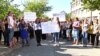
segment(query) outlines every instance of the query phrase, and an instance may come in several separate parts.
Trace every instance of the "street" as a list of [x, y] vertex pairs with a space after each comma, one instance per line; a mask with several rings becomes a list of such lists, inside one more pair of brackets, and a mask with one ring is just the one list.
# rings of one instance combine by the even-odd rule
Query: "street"
[[74, 45], [70, 43], [72, 42], [68, 41], [62, 39], [60, 42], [60, 46], [54, 46], [54, 42], [53, 44], [50, 39], [48, 39], [44, 41], [42, 41], [42, 46], [37, 47], [36, 44], [36, 43], [35, 39], [33, 39], [29, 42], [31, 42], [29, 47], [27, 47], [29, 46], [25, 47], [21, 48], [23, 47], [13, 50], [14, 51], [10, 53], [6, 56], [100, 56], [100, 52], [99, 54], [100, 48], [93, 48], [90, 46], [86, 48], [82, 47], [82, 45]]

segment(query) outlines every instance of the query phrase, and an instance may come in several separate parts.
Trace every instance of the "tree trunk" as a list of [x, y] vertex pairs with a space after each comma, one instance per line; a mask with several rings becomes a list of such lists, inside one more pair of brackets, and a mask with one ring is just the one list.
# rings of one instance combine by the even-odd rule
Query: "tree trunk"
[[93, 16], [92, 18], [93, 14], [93, 11], [91, 11], [91, 20], [93, 20]]

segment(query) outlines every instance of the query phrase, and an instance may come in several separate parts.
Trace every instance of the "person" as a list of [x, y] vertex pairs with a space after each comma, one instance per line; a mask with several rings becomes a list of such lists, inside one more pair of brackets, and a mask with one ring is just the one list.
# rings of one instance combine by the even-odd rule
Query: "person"
[[2, 21], [0, 19], [0, 43], [1, 45], [2, 37]]
[[82, 37], [83, 39], [82, 32], [82, 26], [84, 22], [84, 18], [83, 20], [80, 20], [80, 24], [79, 33], [79, 43], [82, 44]]
[[88, 31], [88, 43], [92, 45], [92, 41], [93, 35], [93, 21], [89, 24]]
[[[98, 23], [99, 23], [97, 31], [98, 31], [98, 35], [96, 36], [99, 36], [100, 39], [100, 20], [99, 18]], [[98, 43], [99, 45], [99, 42]]]
[[59, 22], [60, 26], [60, 36], [62, 39], [66, 39], [66, 29], [65, 22]]
[[40, 18], [37, 18], [34, 25], [35, 29], [36, 40], [37, 42], [37, 46], [41, 46], [41, 42], [42, 34], [41, 22]]
[[98, 32], [99, 28], [98, 30], [99, 24], [98, 23], [98, 19], [94, 19], [93, 22], [94, 26], [93, 24], [93, 34], [92, 43], [93, 47], [98, 47], [99, 43], [99, 30]]
[[28, 33], [28, 29], [27, 31], [28, 27], [26, 23], [25, 22], [23, 18], [20, 22], [19, 27], [20, 36], [22, 40], [22, 47], [27, 46], [29, 46], [29, 42]]
[[19, 36], [20, 38], [19, 26], [18, 28], [19, 22], [20, 21], [16, 20], [16, 27], [14, 35], [15, 33], [14, 37], [15, 36], [17, 40], [18, 43], [20, 39]]
[[82, 26], [82, 30], [83, 42], [83, 47], [87, 47], [88, 41], [88, 31], [87, 33], [88, 29], [88, 24], [87, 19], [84, 19]]
[[32, 23], [28, 23], [28, 30], [30, 39], [34, 38], [34, 31], [32, 27]]
[[79, 33], [80, 23], [78, 18], [75, 18], [73, 22], [72, 28], [73, 27], [72, 33], [73, 41], [74, 44], [78, 44], [79, 39], [78, 41], [79, 37]]
[[5, 46], [9, 46], [9, 34], [8, 27], [7, 16], [6, 16], [3, 23], [3, 32], [4, 40], [4, 44]]
[[9, 34], [8, 32], [9, 36], [9, 47], [12, 48], [13, 46], [13, 42], [14, 30], [14, 25], [13, 14], [10, 10], [8, 13], [7, 20], [8, 24], [8, 28]]
[[[53, 40], [55, 44], [55, 46], [60, 46], [59, 41], [59, 35], [60, 31], [58, 32], [56, 32], [52, 33], [53, 37]], [[60, 29], [60, 25], [59, 18], [57, 18], [57, 22], [54, 22], [58, 24], [58, 25]]]
[[72, 23], [70, 18], [68, 21], [67, 19], [66, 26], [66, 35], [69, 41], [70, 39], [71, 41], [71, 33]]
[[[47, 34], [45, 33], [46, 34], [42, 34], [42, 40], [46, 40], [47, 38]], [[45, 18], [41, 18], [41, 22], [46, 22], [49, 21]]]
[[14, 39], [13, 37], [14, 43], [14, 47], [17, 43], [19, 38], [19, 32], [17, 22], [18, 24], [17, 19], [15, 15], [13, 15], [14, 23], [15, 21], [14, 33]]

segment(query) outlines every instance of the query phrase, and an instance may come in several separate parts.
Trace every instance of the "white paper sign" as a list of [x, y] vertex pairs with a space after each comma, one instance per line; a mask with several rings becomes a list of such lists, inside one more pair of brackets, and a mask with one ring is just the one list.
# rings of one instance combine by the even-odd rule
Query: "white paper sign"
[[42, 27], [42, 32], [43, 34], [47, 33], [51, 33], [60, 32], [60, 30], [59, 26], [56, 22], [52, 22], [50, 21], [48, 22], [43, 22], [41, 23]]
[[66, 21], [66, 18], [64, 13], [58, 13], [60, 14], [55, 13], [57, 14], [53, 14], [53, 19], [54, 17], [53, 21], [56, 21], [57, 19], [58, 17], [60, 22]]
[[35, 12], [24, 12], [24, 19], [26, 22], [31, 21], [35, 21], [37, 17]]

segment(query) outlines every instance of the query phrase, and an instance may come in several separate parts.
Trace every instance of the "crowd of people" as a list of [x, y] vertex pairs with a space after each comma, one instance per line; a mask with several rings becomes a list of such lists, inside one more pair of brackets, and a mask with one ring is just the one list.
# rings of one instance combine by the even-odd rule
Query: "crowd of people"
[[[21, 41], [22, 47], [27, 46], [31, 45], [30, 44], [30, 39], [34, 38], [35, 36], [36, 38], [37, 46], [41, 46], [41, 39], [46, 40], [47, 36], [47, 34], [42, 34], [42, 31], [41, 22], [46, 22], [49, 20], [42, 20], [41, 18], [37, 18], [35, 22], [32, 22], [26, 23], [23, 18], [21, 19], [17, 19], [17, 17], [10, 11], [9, 10], [8, 14], [5, 19], [1, 20], [0, 21], [0, 45], [2, 41], [2, 35], [4, 39], [4, 45], [9, 47], [12, 48], [17, 45], [15, 44], [18, 43], [20, 41]], [[65, 40], [72, 41], [72, 43], [77, 45], [79, 44], [83, 44], [83, 47], [87, 47], [87, 45], [92, 45], [94, 47], [98, 47], [99, 45], [100, 28], [100, 19], [94, 19], [90, 20], [86, 19], [79, 20], [77, 17], [73, 19], [68, 19], [64, 22], [60, 22], [59, 19], [60, 18], [57, 18], [57, 22], [59, 26], [60, 30], [60, 32], [57, 32], [51, 33], [52, 37], [51, 37], [54, 43], [59, 46], [59, 45], [60, 38], [67, 39]]]

